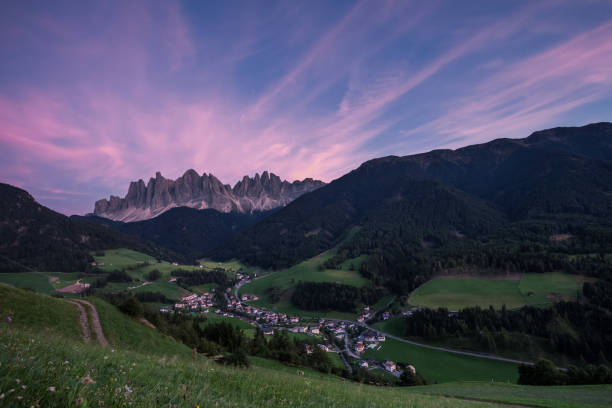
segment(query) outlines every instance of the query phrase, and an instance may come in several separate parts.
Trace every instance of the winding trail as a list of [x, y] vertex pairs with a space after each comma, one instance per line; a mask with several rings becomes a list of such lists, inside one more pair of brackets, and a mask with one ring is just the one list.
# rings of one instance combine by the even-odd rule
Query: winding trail
[[[79, 299], [73, 299], [68, 302], [75, 304], [79, 310], [80, 316], [80, 323], [85, 343], [91, 341], [91, 329], [93, 329], [99, 344], [107, 348], [110, 345], [105, 337], [102, 329], [97, 311], [94, 305], [88, 301]], [[89, 313], [84, 309], [89, 308]]]
[[88, 344], [91, 340], [91, 333], [86, 310], [81, 303], [71, 300], [67, 302], [74, 304], [77, 308], [79, 312], [79, 321], [84, 342]]

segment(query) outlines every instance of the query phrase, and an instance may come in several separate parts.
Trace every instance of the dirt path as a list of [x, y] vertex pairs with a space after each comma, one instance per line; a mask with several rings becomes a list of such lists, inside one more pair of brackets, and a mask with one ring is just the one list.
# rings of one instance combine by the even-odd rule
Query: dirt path
[[91, 332], [87, 315], [85, 308], [79, 303], [75, 301], [71, 300], [69, 302], [73, 304], [77, 307], [80, 316], [79, 321], [84, 342], [88, 343], [91, 339]]
[[[109, 344], [104, 335], [102, 329], [97, 311], [94, 305], [87, 301], [79, 299], [70, 300], [70, 302], [78, 306], [81, 317], [81, 327], [83, 331], [86, 343], [91, 338], [90, 331], [90, 324], [91, 322], [91, 327], [95, 333], [98, 341], [103, 347], [108, 347]], [[84, 306], [90, 309], [89, 318]], [[91, 321], [88, 321], [90, 317]]]

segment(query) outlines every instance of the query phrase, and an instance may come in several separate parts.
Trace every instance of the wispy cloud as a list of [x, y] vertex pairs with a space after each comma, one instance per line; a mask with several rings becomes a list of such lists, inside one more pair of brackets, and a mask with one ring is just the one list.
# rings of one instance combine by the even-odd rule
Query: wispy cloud
[[602, 9], [581, 23], [572, 18], [577, 6], [567, 3], [532, 2], [502, 5], [504, 9], [460, 7], [451, 3], [365, 0], [348, 5], [299, 3], [266, 4], [265, 10], [246, 1], [240, 8], [209, 4], [132, 2], [122, 6], [99, 3], [79, 7], [61, 4], [43, 11], [23, 5], [0, 6], [0, 155], [1, 179], [35, 192], [36, 197], [65, 212], [89, 212], [94, 199], [112, 194], [123, 195], [129, 180], [148, 177], [159, 171], [173, 179], [189, 168], [217, 175], [224, 182], [233, 183], [244, 175], [269, 170], [287, 178], [315, 177], [330, 181], [376, 155], [403, 154], [440, 146], [457, 146], [501, 136], [524, 136], [530, 131], [552, 123], [563, 114], [595, 104], [609, 104], [612, 85], [612, 20], [603, 18], [611, 8], [605, 3], [591, 4]]

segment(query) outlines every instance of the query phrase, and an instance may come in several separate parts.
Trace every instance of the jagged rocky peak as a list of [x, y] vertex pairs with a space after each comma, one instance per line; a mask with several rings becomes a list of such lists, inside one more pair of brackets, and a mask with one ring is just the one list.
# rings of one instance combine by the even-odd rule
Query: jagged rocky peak
[[285, 181], [275, 174], [264, 171], [261, 175], [257, 172], [253, 178], [245, 176], [232, 187], [223, 183], [212, 174], [204, 173], [200, 176], [195, 170], [189, 169], [180, 177], [175, 180], [168, 179], [162, 176], [161, 172], [156, 172], [155, 178], [150, 178], [147, 184], [141, 179], [130, 183], [127, 194], [124, 199], [115, 196], [95, 202], [94, 213], [99, 216], [126, 222], [139, 221], [155, 217], [173, 207], [184, 206], [200, 209], [210, 208], [225, 212], [242, 212], [263, 211], [286, 205], [301, 195], [319, 188], [326, 183], [308, 178], [291, 182]]

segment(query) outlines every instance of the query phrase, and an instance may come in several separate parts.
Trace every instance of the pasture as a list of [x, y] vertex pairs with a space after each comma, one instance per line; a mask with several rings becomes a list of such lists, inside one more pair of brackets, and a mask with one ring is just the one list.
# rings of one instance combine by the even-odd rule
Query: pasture
[[582, 276], [557, 273], [547, 273], [521, 274], [520, 279], [499, 279], [495, 277], [437, 277], [425, 283], [415, 290], [410, 297], [409, 303], [414, 306], [434, 308], [443, 307], [453, 310], [474, 306], [500, 308], [504, 305], [510, 309], [517, 308], [527, 305], [545, 305], [562, 300], [575, 300], [577, 295], [581, 290]]
[[[299, 281], [308, 282], [332, 282], [359, 287], [367, 286], [371, 283], [356, 271], [351, 270], [347, 265], [346, 269], [329, 269], [319, 270], [319, 266], [334, 255], [338, 247], [336, 247], [284, 270], [273, 272], [257, 278], [241, 287], [240, 294], [256, 294], [260, 299], [249, 304], [278, 312], [307, 317], [332, 317], [348, 319], [355, 319], [357, 314], [338, 312], [313, 312], [301, 310], [293, 305], [290, 300], [294, 289]], [[272, 302], [269, 296], [270, 288], [277, 288], [281, 293], [280, 301]], [[351, 231], [350, 235], [355, 233]]]
[[480, 358], [455, 354], [437, 350], [433, 350], [413, 345], [388, 338], [379, 349], [369, 349], [363, 354], [364, 358], [374, 358], [380, 361], [385, 359], [412, 364], [420, 374], [424, 376], [428, 383], [441, 383], [455, 381], [492, 381], [516, 383], [518, 376], [517, 364]]
[[415, 387], [411, 389], [415, 392], [432, 395], [440, 395], [499, 402], [503, 403], [548, 408], [571, 408], [608, 407], [612, 406], [612, 386], [608, 385], [588, 386], [522, 386], [514, 384], [500, 383], [448, 383]]

